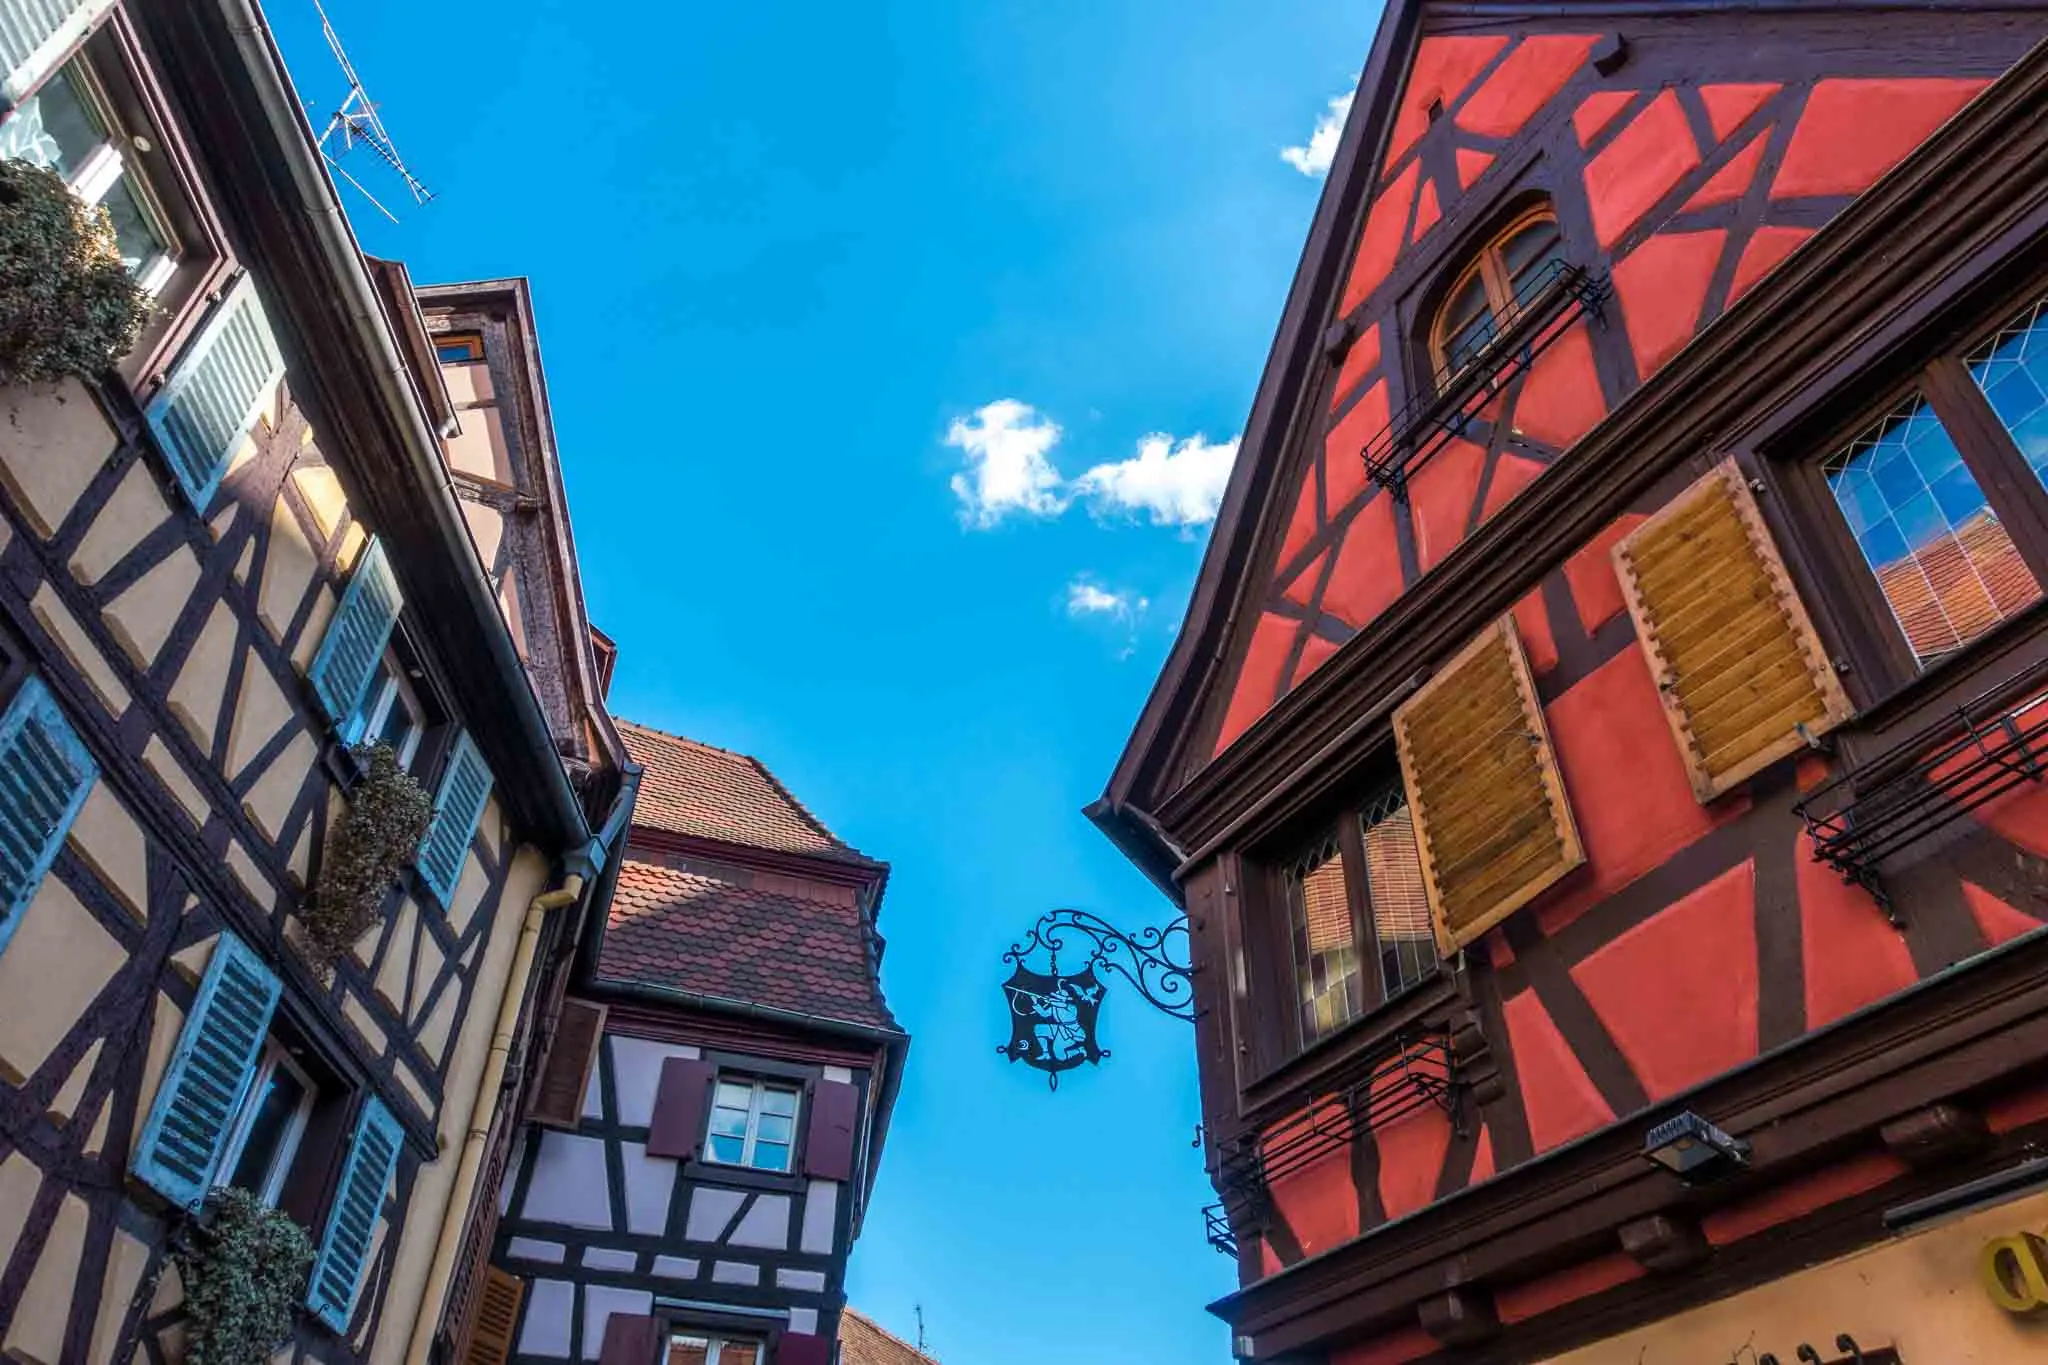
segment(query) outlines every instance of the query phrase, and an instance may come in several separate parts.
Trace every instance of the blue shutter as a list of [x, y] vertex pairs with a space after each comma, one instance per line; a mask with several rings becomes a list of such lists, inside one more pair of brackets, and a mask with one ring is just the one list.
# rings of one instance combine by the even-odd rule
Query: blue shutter
[[493, 783], [492, 775], [466, 730], [458, 735], [436, 795], [433, 819], [416, 861], [423, 880], [445, 908], [451, 899]]
[[230, 932], [222, 931], [173, 1057], [158, 1089], [146, 1127], [130, 1164], [133, 1173], [174, 1203], [189, 1209], [198, 1207], [211, 1187], [234, 1120], [248, 1091], [280, 991], [280, 981], [255, 951]]
[[112, 8], [112, 0], [0, 0], [0, 111], [19, 105], [27, 95], [93, 27], [99, 17]]
[[363, 551], [342, 598], [308, 670], [308, 678], [329, 718], [338, 723], [346, 721], [359, 705], [383, 655], [403, 601], [380, 540], [372, 539]]
[[98, 768], [39, 678], [27, 677], [0, 721], [0, 951], [5, 945], [40, 885], [97, 776]]
[[196, 511], [205, 513], [228, 462], [284, 371], [282, 357], [251, 279], [246, 273], [223, 299], [177, 363], [165, 385], [147, 408], [148, 421], [179, 485]]
[[365, 1099], [313, 1269], [307, 1302], [318, 1317], [339, 1333], [346, 1331], [377, 1221], [403, 1144], [400, 1127], [381, 1102], [372, 1097]]

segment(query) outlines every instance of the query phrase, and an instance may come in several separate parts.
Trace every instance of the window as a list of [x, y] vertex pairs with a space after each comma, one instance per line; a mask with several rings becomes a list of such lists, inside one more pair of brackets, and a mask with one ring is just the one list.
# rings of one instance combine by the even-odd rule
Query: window
[[1429, 335], [1430, 355], [1439, 389], [1469, 365], [1513, 320], [1550, 278], [1546, 269], [1562, 259], [1558, 222], [1547, 207], [1524, 213], [1484, 246], [1453, 283], [1436, 315]]
[[220, 1168], [219, 1184], [248, 1190], [266, 1204], [275, 1206], [291, 1169], [318, 1096], [317, 1087], [275, 1039], [267, 1041], [249, 1093], [233, 1126]]
[[670, 1336], [667, 1365], [757, 1365], [761, 1357], [761, 1344], [756, 1341], [741, 1340], [691, 1332], [677, 1332]]
[[795, 1087], [721, 1076], [716, 1085], [706, 1156], [714, 1162], [776, 1172], [790, 1171], [799, 1093]]
[[424, 729], [423, 712], [406, 676], [407, 671], [394, 649], [387, 649], [360, 701], [341, 728], [341, 739], [349, 745], [382, 744], [391, 747], [402, 767], [411, 767]]
[[177, 242], [150, 190], [126, 159], [126, 149], [147, 152], [151, 141], [126, 135], [112, 111], [112, 104], [84, 58], [74, 58], [0, 124], [0, 157], [27, 161], [59, 173], [83, 201], [107, 210], [125, 264], [141, 285], [153, 294], [162, 290], [176, 268]]
[[[1380, 1003], [1394, 999], [1433, 976], [1438, 965], [1434, 932], [1413, 823], [1400, 785], [1391, 784], [1339, 820], [1337, 827], [1283, 872], [1301, 1044], [1305, 1047], [1333, 1034]], [[1362, 873], [1354, 887], [1352, 868]]]
[[437, 337], [435, 343], [438, 360], [444, 364], [479, 363], [484, 360], [483, 342], [480, 336], [472, 334]]

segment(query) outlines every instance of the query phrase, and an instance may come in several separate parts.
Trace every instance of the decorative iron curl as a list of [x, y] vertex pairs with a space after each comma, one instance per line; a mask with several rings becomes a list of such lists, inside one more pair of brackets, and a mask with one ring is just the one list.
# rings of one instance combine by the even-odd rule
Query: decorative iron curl
[[1147, 1003], [1174, 1018], [1192, 1022], [1197, 1016], [1192, 985], [1192, 963], [1189, 924], [1185, 914], [1165, 926], [1149, 926], [1129, 935], [1090, 912], [1062, 907], [1045, 915], [1026, 937], [1004, 954], [1004, 963], [1022, 966], [1029, 955], [1042, 950], [1050, 957], [1053, 975], [1057, 975], [1059, 954], [1068, 947], [1070, 933], [1084, 940], [1088, 949], [1087, 965], [1110, 969], [1132, 984]]

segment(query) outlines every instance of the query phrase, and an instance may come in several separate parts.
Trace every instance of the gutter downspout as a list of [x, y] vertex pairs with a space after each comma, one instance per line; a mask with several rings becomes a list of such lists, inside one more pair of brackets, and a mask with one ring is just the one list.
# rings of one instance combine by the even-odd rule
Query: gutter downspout
[[472, 1104], [464, 1140], [423, 1293], [418, 1306], [405, 1359], [411, 1365], [427, 1363], [456, 1262], [489, 1135], [527, 993], [526, 987], [547, 913], [573, 904], [581, 896], [585, 879], [581, 873], [569, 873], [559, 889], [536, 896], [527, 908], [485, 1063]]

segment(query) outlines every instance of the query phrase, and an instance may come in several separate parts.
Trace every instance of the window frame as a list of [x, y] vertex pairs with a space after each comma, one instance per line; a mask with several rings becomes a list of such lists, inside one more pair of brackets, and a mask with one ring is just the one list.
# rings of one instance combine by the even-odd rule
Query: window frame
[[731, 1346], [752, 1347], [754, 1352], [750, 1365], [770, 1365], [770, 1343], [766, 1334], [755, 1336], [718, 1327], [699, 1327], [685, 1322], [669, 1321], [664, 1324], [665, 1345], [660, 1365], [667, 1365], [679, 1338], [705, 1342], [707, 1347], [704, 1365], [726, 1365], [723, 1360], [724, 1348]]
[[[1269, 1075], [1304, 1058], [1342, 1048], [1342, 1040], [1375, 1040], [1406, 1013], [1396, 1007], [1430, 996], [1430, 988], [1449, 979], [1448, 963], [1436, 952], [1430, 969], [1390, 992], [1384, 970], [1386, 946], [1378, 934], [1364, 838], [1366, 816], [1390, 795], [1407, 802], [1400, 774], [1390, 763], [1338, 804], [1251, 855], [1251, 863], [1262, 870], [1245, 937], [1254, 1009], [1260, 995], [1271, 991], [1286, 1004], [1284, 1017], [1268, 1020], [1262, 1031], [1254, 1014], [1253, 1028], [1266, 1034], [1261, 1075]], [[1287, 885], [1288, 870], [1325, 842], [1333, 842], [1340, 857], [1355, 951], [1359, 962], [1361, 1004], [1357, 1013], [1316, 1038], [1306, 1037], [1293, 942], [1291, 893]]]
[[395, 750], [400, 766], [412, 772], [432, 723], [410, 676], [411, 672], [394, 634], [364, 696], [353, 712], [335, 727], [341, 742], [352, 748], [371, 741], [381, 733], [393, 707], [404, 703], [412, 718], [408, 732]]
[[251, 1191], [265, 1206], [277, 1208], [291, 1179], [314, 1114], [323, 1094], [319, 1086], [274, 1033], [266, 1038], [248, 1090], [230, 1126], [216, 1175], [215, 1188], [227, 1187], [245, 1152], [265, 1087], [277, 1069], [283, 1068], [298, 1080], [304, 1092], [281, 1135], [260, 1189]]
[[1459, 258], [1464, 262], [1443, 288], [1432, 291], [1426, 308], [1422, 350], [1431, 392], [1441, 392], [1478, 357], [1476, 352], [1455, 368], [1450, 364], [1445, 329], [1451, 306], [1475, 275], [1482, 279], [1489, 316], [1494, 320], [1496, 336], [1514, 323], [1509, 315], [1519, 304], [1501, 249], [1537, 222], [1549, 222], [1557, 239], [1557, 256], [1565, 257], [1565, 236], [1554, 204], [1546, 197], [1525, 201], [1507, 214], [1474, 247]]
[[[434, 347], [437, 363], [441, 365], [476, 364], [486, 363], [484, 340], [481, 332], [452, 332], [441, 334], [433, 334], [431, 340]], [[444, 349], [452, 349], [458, 346], [465, 348], [465, 354], [453, 357], [443, 354]]]
[[[116, 4], [62, 60], [55, 62], [21, 98], [23, 105], [74, 65], [84, 69], [116, 136], [125, 143], [121, 159], [158, 222], [176, 241], [176, 265], [153, 295], [158, 308], [129, 351], [113, 369], [139, 402], [146, 403], [165, 382], [186, 344], [206, 319], [210, 303], [237, 269], [225, 233], [197, 174], [195, 157], [152, 70], [133, 22], [123, 7]], [[135, 140], [147, 140], [146, 152]]]
[[[713, 1073], [710, 1101], [706, 1108], [705, 1130], [701, 1159], [706, 1165], [753, 1172], [768, 1176], [791, 1176], [799, 1173], [803, 1118], [808, 1086], [800, 1081], [734, 1070], [719, 1069]], [[753, 1159], [758, 1143], [763, 1098], [770, 1091], [789, 1094], [793, 1100], [790, 1141], [786, 1144], [787, 1164], [779, 1168], [755, 1165]], [[740, 1161], [730, 1161], [716, 1154], [717, 1116], [720, 1109], [719, 1088], [728, 1085], [749, 1087], [750, 1095]]]

